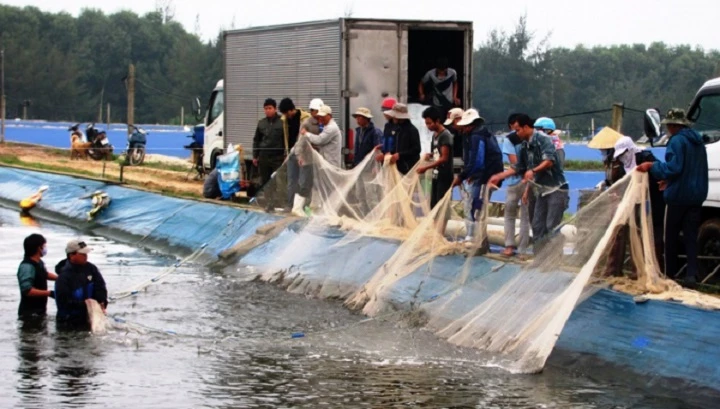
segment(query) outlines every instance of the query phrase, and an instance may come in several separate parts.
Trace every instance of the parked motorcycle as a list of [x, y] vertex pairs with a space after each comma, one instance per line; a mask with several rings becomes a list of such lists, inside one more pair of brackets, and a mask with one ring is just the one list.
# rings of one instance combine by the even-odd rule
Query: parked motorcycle
[[108, 160], [112, 160], [113, 147], [110, 143], [105, 131], [101, 129], [95, 128], [95, 123], [90, 123], [86, 128], [85, 133], [87, 141], [91, 143], [91, 146], [88, 150], [89, 156], [96, 160], [100, 160], [104, 159]]
[[147, 135], [149, 135], [149, 133], [131, 124], [133, 131], [128, 137], [128, 142], [125, 154], [125, 163], [134, 166], [142, 164], [144, 160], [146, 152]]

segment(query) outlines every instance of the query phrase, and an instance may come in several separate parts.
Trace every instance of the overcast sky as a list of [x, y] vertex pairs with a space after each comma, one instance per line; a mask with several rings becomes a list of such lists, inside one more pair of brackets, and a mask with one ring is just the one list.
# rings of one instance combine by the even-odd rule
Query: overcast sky
[[[661, 41], [672, 45], [688, 44], [708, 49], [720, 49], [720, 36], [717, 32], [717, 25], [720, 20], [720, 0], [617, 0], [590, 1], [574, 0], [501, 0], [497, 1], [477, 0], [281, 0], [252, 2], [245, 0], [174, 0], [175, 19], [184, 25], [188, 31], [195, 32], [196, 15], [200, 20], [200, 34], [205, 39], [215, 38], [219, 30], [231, 28], [232, 24], [237, 28], [337, 18], [351, 11], [353, 17], [403, 19], [470, 20], [474, 22], [476, 44], [483, 41], [490, 30], [494, 28], [511, 31], [521, 14], [527, 14], [530, 28], [538, 39], [550, 34], [550, 45], [572, 47], [580, 43], [588, 46]], [[75, 16], [86, 7], [102, 8], [107, 14], [124, 9], [143, 14], [155, 8], [156, 0], [2, 0], [2, 3], [19, 6], [32, 5], [46, 11], [67, 11]]]

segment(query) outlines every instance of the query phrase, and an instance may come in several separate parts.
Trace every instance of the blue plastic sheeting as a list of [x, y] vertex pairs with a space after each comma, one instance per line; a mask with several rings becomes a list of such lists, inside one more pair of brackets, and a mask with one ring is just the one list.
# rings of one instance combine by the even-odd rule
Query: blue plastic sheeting
[[[566, 325], [556, 346], [556, 350], [585, 354], [632, 370], [636, 373], [664, 378], [681, 378], [687, 383], [720, 390], [720, 349], [716, 347], [720, 334], [720, 312], [701, 310], [668, 302], [652, 301], [637, 305], [630, 296], [608, 290], [600, 290], [577, 306]], [[342, 241], [344, 234], [336, 229], [306, 228], [304, 223], [299, 222], [290, 226], [277, 237], [251, 251], [239, 262], [266, 271], [284, 271], [283, 278], [291, 291], [319, 296], [345, 299], [363, 286], [397, 250], [399, 243], [369, 238]], [[471, 260], [467, 277], [460, 282], [466, 259], [461, 255], [439, 257], [389, 286], [379, 297], [397, 310], [421, 309], [426, 312], [433, 330], [437, 330], [471, 312], [519, 274], [524, 274], [523, 280], [532, 278], [528, 274], [548, 274], [544, 273], [521, 272], [519, 265], [476, 256]], [[575, 275], [557, 272], [557, 280], [552, 284], [566, 288]]]
[[647, 380], [650, 384], [655, 377], [678, 378], [699, 386], [720, 390], [720, 349], [717, 344], [720, 339], [720, 312], [696, 309], [671, 302], [653, 301], [638, 304], [628, 295], [606, 290], [601, 290], [576, 308], [570, 318], [557, 343], [557, 348], [582, 353], [591, 354], [607, 361], [630, 367], [639, 373], [651, 375]]
[[[649, 384], [660, 378], [679, 378], [690, 384], [720, 390], [720, 349], [716, 347], [720, 334], [720, 312], [701, 310], [668, 302], [650, 301], [637, 305], [630, 296], [607, 290], [601, 290], [577, 306], [566, 325], [557, 343], [556, 350], [591, 356], [632, 370], [648, 377]], [[96, 223], [139, 236], [166, 241], [172, 245], [194, 250], [206, 242], [211, 255], [217, 253], [251, 236], [259, 226], [279, 220], [276, 216], [224, 206], [178, 199], [76, 178], [0, 167], [0, 198], [17, 202], [35, 192], [43, 183], [50, 186], [37, 208], [85, 223], [86, 212], [90, 210], [90, 200], [81, 198], [101, 188], [114, 199], [109, 208], [96, 217]], [[310, 293], [316, 296], [346, 298], [362, 287], [400, 247], [398, 242], [365, 237], [349, 241], [340, 230], [309, 225], [303, 220], [291, 224], [275, 238], [253, 249], [240, 260], [240, 264], [258, 267], [277, 272], [283, 271], [292, 291]], [[519, 266], [482, 257], [472, 258], [467, 278], [459, 282], [466, 259], [461, 256], [439, 257], [389, 286], [381, 295], [384, 301], [401, 310], [419, 308], [426, 312], [436, 329], [467, 314], [511, 280], [524, 273], [521, 279], [532, 279]], [[557, 285], [565, 286], [574, 276], [558, 273]]]
[[221, 251], [253, 235], [258, 227], [276, 221], [280, 217], [258, 212], [253, 212], [228, 206], [178, 199], [132, 189], [72, 177], [0, 167], [0, 195], [4, 199], [17, 202], [36, 192], [40, 185], [49, 186], [37, 208], [85, 223], [87, 212], [92, 208], [89, 194], [98, 189], [107, 192], [112, 200], [110, 206], [95, 217], [94, 223], [148, 239], [166, 241], [169, 245], [194, 250], [206, 243], [208, 253], [216, 256]]

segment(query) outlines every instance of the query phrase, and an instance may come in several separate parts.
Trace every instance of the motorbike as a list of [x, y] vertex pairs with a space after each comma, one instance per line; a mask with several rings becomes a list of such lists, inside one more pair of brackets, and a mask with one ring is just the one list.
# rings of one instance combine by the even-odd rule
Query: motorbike
[[187, 137], [192, 139], [192, 142], [183, 148], [192, 151], [192, 161], [197, 174], [195, 179], [202, 179], [205, 175], [205, 171], [203, 163], [203, 155], [204, 133], [204, 125], [200, 124], [193, 127], [193, 131], [191, 135], [187, 135]]
[[89, 156], [96, 160], [100, 160], [104, 159], [108, 160], [112, 160], [113, 147], [110, 143], [105, 131], [95, 127], [95, 123], [90, 123], [86, 128], [85, 133], [87, 141], [91, 143], [91, 146], [88, 150]]
[[147, 135], [149, 135], [149, 133], [133, 125], [128, 125], [133, 128], [133, 132], [128, 137], [128, 142], [125, 153], [125, 163], [134, 166], [142, 164], [144, 160], [146, 152]]

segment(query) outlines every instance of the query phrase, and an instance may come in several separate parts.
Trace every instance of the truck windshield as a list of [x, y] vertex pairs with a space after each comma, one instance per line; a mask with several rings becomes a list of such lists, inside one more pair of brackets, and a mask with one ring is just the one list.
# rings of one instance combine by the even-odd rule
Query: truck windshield
[[713, 143], [720, 140], [720, 94], [710, 94], [702, 97], [691, 111], [689, 117], [694, 123], [693, 128], [701, 134], [705, 143]]
[[214, 122], [223, 112], [224, 108], [224, 94], [223, 90], [217, 90], [212, 93], [209, 104], [209, 108], [207, 121], [206, 126], [208, 126]]

